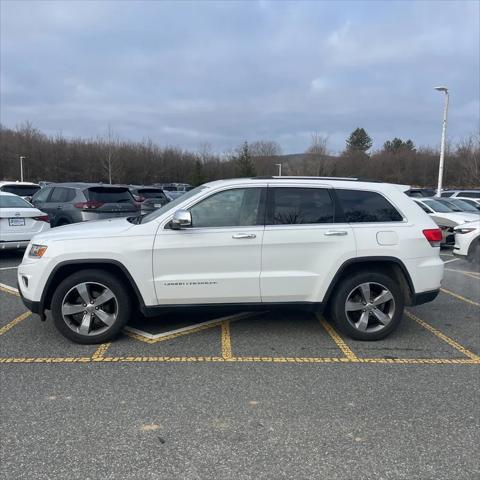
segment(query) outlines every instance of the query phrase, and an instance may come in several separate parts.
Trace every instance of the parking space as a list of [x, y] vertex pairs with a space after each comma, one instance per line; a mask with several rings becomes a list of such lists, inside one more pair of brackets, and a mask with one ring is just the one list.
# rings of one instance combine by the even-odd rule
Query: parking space
[[434, 303], [407, 309], [403, 323], [395, 333], [382, 341], [362, 342], [344, 338], [322, 316], [306, 313], [277, 310], [265, 313], [241, 313], [224, 317], [217, 317], [206, 314], [169, 314], [153, 319], [146, 319], [134, 316], [120, 338], [114, 342], [98, 346], [82, 346], [71, 343], [58, 334], [49, 318], [43, 323], [35, 316], [27, 314], [14, 287], [16, 263], [22, 259], [17, 255], [11, 255], [6, 258], [0, 271], [0, 296], [2, 304], [0, 339], [1, 348], [0, 363], [78, 362], [211, 362], [334, 363], [446, 363], [468, 364], [480, 362], [478, 347], [479, 343], [480, 274], [471, 264], [454, 258], [447, 252], [442, 256], [448, 264], [442, 292]]
[[448, 262], [442, 291], [434, 303], [408, 308], [400, 328], [386, 340], [360, 343], [340, 335], [326, 320], [312, 314], [284, 311], [238, 314], [217, 318], [207, 315], [166, 315], [150, 320], [134, 317], [117, 341], [97, 346], [82, 346], [71, 343], [56, 331], [49, 317], [45, 323], [26, 311], [15, 291], [15, 267], [22, 259], [18, 255], [2, 258], [0, 274], [0, 394], [5, 414], [1, 423], [0, 477], [24, 479], [72, 478], [185, 479], [218, 478], [298, 479], [323, 478], [350, 480], [361, 478], [401, 479], [414, 478], [428, 479], [475, 478], [478, 474], [478, 402], [480, 351], [480, 272], [469, 264], [445, 253], [442, 258]]

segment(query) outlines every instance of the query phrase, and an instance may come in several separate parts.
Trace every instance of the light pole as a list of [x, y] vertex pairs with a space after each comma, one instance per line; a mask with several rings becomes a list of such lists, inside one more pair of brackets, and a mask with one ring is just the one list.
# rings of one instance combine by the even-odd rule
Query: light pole
[[282, 165], [283, 164], [279, 163], [274, 165], [278, 166], [278, 176], [282, 176]]
[[444, 92], [445, 96], [444, 110], [441, 141], [440, 159], [439, 164], [438, 183], [436, 195], [437, 197], [441, 197], [442, 185], [443, 181], [444, 161], [445, 152], [446, 136], [447, 121], [449, 101], [449, 95], [448, 88], [444, 86], [435, 87], [436, 91]]
[[20, 161], [20, 172], [21, 182], [25, 181], [24, 180], [23, 169], [23, 160], [27, 157], [23, 156], [21, 156], [19, 157]]

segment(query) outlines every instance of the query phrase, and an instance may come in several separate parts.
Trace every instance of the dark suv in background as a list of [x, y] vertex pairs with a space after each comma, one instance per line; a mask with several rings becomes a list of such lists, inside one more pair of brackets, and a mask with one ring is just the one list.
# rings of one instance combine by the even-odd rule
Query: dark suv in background
[[132, 194], [136, 202], [140, 203], [142, 215], [148, 213], [156, 209], [161, 207], [170, 201], [170, 200], [161, 188], [155, 187], [144, 186], [130, 185], [129, 190]]
[[115, 217], [135, 216], [139, 214], [139, 208], [128, 188], [123, 186], [108, 185], [91, 183], [60, 183], [49, 185], [38, 191], [32, 198], [32, 204], [49, 215], [51, 226], [53, 227], [91, 220], [97, 220]]

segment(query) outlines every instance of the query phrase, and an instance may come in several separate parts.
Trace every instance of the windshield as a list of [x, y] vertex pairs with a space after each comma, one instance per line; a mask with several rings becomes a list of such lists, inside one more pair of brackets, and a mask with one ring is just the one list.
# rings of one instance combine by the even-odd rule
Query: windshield
[[459, 206], [455, 205], [452, 201], [439, 198], [441, 199], [436, 200], [436, 201], [449, 208], [453, 211], [458, 212], [462, 212], [462, 210]]
[[442, 213], [452, 213], [453, 211], [452, 209], [445, 205], [435, 200], [426, 200], [423, 202], [435, 211], [435, 212]]
[[204, 186], [200, 186], [193, 189], [181, 196], [173, 200], [162, 207], [148, 214], [142, 218], [141, 223], [147, 223], [171, 210], [176, 208], [179, 204], [192, 197], [196, 195], [200, 192], [208, 188], [208, 187]]
[[20, 197], [16, 196], [4, 195], [0, 195], [0, 208], [33, 208], [33, 206], [29, 203]]
[[6, 185], [1, 188], [2, 191], [15, 194], [21, 196], [33, 196], [39, 189], [40, 191], [40, 187], [35, 185]]

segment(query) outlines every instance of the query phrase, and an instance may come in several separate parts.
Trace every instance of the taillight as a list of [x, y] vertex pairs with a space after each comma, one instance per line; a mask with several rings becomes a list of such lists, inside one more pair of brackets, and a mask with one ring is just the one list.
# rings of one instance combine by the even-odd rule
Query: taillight
[[442, 232], [440, 228], [436, 228], [434, 229], [425, 229], [424, 228], [423, 233], [428, 242], [434, 247], [439, 246], [443, 238]]
[[99, 208], [105, 204], [103, 202], [95, 201], [88, 201], [86, 202], [79, 202], [74, 204], [74, 207], [77, 208], [85, 210], [91, 210]]
[[33, 219], [37, 221], [41, 221], [45, 222], [50, 223], [50, 220], [48, 215], [45, 215], [41, 216], [33, 217]]
[[133, 194], [135, 201], [140, 203], [145, 201], [145, 197], [144, 197], [140, 195], [134, 195]]

